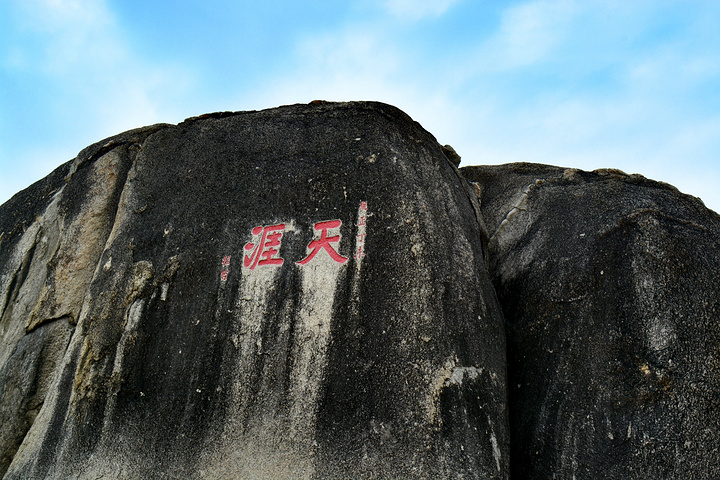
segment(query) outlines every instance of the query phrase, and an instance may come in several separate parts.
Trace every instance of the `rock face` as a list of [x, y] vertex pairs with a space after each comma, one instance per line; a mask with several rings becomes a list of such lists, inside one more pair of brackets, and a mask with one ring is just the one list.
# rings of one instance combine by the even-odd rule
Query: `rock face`
[[396, 108], [378, 103], [312, 103], [256, 112], [219, 113], [127, 132], [97, 144], [0, 207], [0, 477], [4, 479], [48, 478], [329, 479], [572, 479], [720, 478], [720, 285], [720, 218], [697, 201], [666, 185], [614, 171], [587, 172], [534, 164], [456, 168], [460, 157]]
[[489, 267], [506, 320], [511, 441], [511, 475], [513, 479], [582, 478], [626, 479], [671, 478], [711, 479], [720, 477], [720, 283], [720, 218], [696, 199], [680, 194], [673, 187], [615, 171], [584, 172], [541, 165], [519, 164], [494, 167], [466, 167], [462, 173], [477, 184], [484, 219], [491, 234], [488, 250]]
[[299, 105], [258, 112], [216, 114], [125, 133], [84, 150], [76, 159], [0, 207], [0, 426], [0, 470], [6, 479], [37, 478], [429, 478], [507, 478], [509, 470], [505, 345], [502, 315], [484, 262], [487, 237], [474, 194], [432, 136], [396, 108], [374, 103]]

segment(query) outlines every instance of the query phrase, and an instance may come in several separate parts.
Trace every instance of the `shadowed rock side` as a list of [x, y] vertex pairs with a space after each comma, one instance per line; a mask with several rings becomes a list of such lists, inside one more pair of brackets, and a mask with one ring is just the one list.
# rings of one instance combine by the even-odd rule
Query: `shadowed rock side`
[[432, 137], [398, 109], [377, 103], [293, 105], [267, 111], [208, 115], [179, 124], [129, 132], [92, 147], [45, 181], [19, 194], [0, 208], [2, 348], [0, 360], [0, 443], [5, 479], [38, 478], [383, 478], [507, 478], [509, 469], [503, 320], [483, 261], [485, 234], [474, 195]]
[[719, 218], [697, 199], [681, 194], [670, 186], [608, 169], [591, 173], [540, 165], [513, 164], [493, 167], [467, 167], [461, 171], [476, 187], [489, 232], [489, 267], [507, 323], [512, 479], [589, 478], [622, 479], [668, 478], [720, 479], [720, 350], [720, 284]]

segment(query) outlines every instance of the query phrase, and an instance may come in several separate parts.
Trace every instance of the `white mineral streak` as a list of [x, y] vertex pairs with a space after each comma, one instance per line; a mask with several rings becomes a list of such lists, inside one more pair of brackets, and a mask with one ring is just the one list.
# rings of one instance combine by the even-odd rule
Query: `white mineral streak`
[[355, 240], [355, 247], [354, 252], [356, 269], [359, 274], [361, 268], [363, 259], [366, 253], [365, 251], [366, 231], [367, 222], [369, 215], [367, 208], [362, 208], [367, 206], [367, 202], [362, 202], [358, 210], [357, 221], [356, 223], [357, 229]]
[[[368, 220], [369, 214], [368, 210], [362, 206], [368, 206], [361, 203], [358, 212], [356, 225], [357, 227], [354, 252], [355, 258], [355, 271], [352, 277], [351, 282], [350, 311], [350, 315], [356, 317], [359, 315], [359, 306], [362, 262], [366, 253], [365, 248], [365, 242], [367, 239], [367, 234], [366, 225]], [[359, 249], [362, 249], [362, 254], [358, 255]], [[360, 221], [364, 218], [364, 222]]]
[[[266, 323], [273, 315], [268, 307], [268, 303], [277, 282], [277, 277], [281, 270], [280, 266], [273, 265], [267, 266], [257, 266], [253, 269], [245, 266], [242, 253], [234, 264], [242, 266], [242, 277], [235, 307], [236, 330], [232, 340], [238, 348], [237, 362], [234, 373], [235, 379], [233, 397], [239, 401], [237, 407], [239, 412], [244, 412], [252, 401], [250, 383], [255, 363], [253, 357], [263, 354], [262, 333]], [[295, 230], [294, 222], [287, 222], [281, 242], [285, 240], [285, 233]]]
[[[123, 374], [125, 362], [136, 342], [138, 325], [143, 314], [146, 303], [146, 299], [137, 298], [131, 305], [126, 314], [126, 319], [123, 332], [117, 346], [113, 367], [112, 379], [118, 382]], [[106, 435], [113, 429], [111, 421], [114, 417], [115, 413], [116, 400], [115, 393], [111, 387], [111, 394], [108, 398], [107, 403], [105, 419], [105, 423], [103, 426], [103, 434]]]
[[660, 317], [654, 317], [651, 322], [648, 329], [648, 342], [650, 347], [654, 350], [659, 352], [666, 349], [675, 341], [677, 336], [672, 322], [666, 318]]
[[527, 185], [516, 198], [512, 206], [489, 239], [489, 248], [491, 252], [506, 252], [513, 249], [513, 261], [503, 262], [499, 265], [498, 275], [503, 281], [514, 276], [518, 272], [524, 272], [535, 257], [536, 251], [539, 245], [543, 245], [547, 240], [547, 232], [535, 232], [527, 245], [520, 249], [515, 248], [518, 242], [527, 232], [534, 221], [534, 212], [528, 208], [528, 200], [536, 189], [540, 188], [547, 180], [537, 179], [532, 183]]
[[518, 213], [527, 209], [527, 199], [532, 190], [543, 183], [545, 182], [539, 178], [535, 183], [527, 185], [516, 200], [495, 231], [490, 237], [490, 241], [496, 240], [501, 247], [505, 244], [502, 234], [504, 230]]
[[453, 369], [448, 383], [451, 384], [461, 385], [466, 379], [471, 381], [476, 379], [482, 374], [483, 370], [482, 368], [472, 367], [456, 367]]
[[[253, 400], [253, 386], [257, 380], [254, 376], [257, 360], [262, 356], [262, 333], [264, 324], [270, 317], [268, 313], [268, 302], [280, 268], [272, 266], [265, 268], [242, 268], [242, 277], [235, 307], [235, 328], [230, 338], [237, 350], [230, 364], [223, 367], [227, 375], [233, 376], [232, 391], [229, 396], [229, 404], [218, 447], [202, 460], [201, 478], [231, 478], [241, 473], [243, 478], [262, 478], [263, 471], [280, 473], [282, 460], [272, 451], [271, 438], [274, 432], [270, 429], [259, 428], [249, 434], [245, 422]], [[275, 465], [267, 465], [268, 461], [275, 461]]]
[[425, 401], [425, 408], [429, 422], [439, 424], [441, 422], [440, 411], [440, 396], [445, 386], [449, 385], [453, 376], [453, 372], [456, 368], [457, 358], [453, 356], [446, 359], [443, 365], [438, 371], [434, 373], [433, 377], [430, 383], [430, 390]]
[[302, 295], [297, 318], [295, 319], [296, 331], [293, 353], [295, 360], [291, 374], [291, 385], [290, 390], [292, 402], [290, 414], [292, 434], [300, 439], [310, 440], [314, 438], [316, 410], [323, 375], [327, 365], [327, 349], [333, 317], [333, 304], [339, 276], [343, 265], [332, 260], [324, 250], [316, 256], [313, 261], [302, 268]]
[[251, 270], [243, 267], [243, 274], [239, 293], [236, 304], [237, 338], [238, 352], [237, 357], [233, 398], [237, 399], [237, 407], [240, 412], [245, 411], [252, 400], [251, 396], [250, 381], [255, 363], [253, 357], [262, 354], [262, 333], [265, 321], [270, 317], [268, 310], [268, 300], [280, 269], [272, 266], [265, 268], [258, 268]]
[[501, 461], [502, 455], [494, 432], [493, 423], [490, 417], [488, 417], [488, 421], [490, 432], [490, 440], [493, 452], [493, 456], [495, 460], [498, 472], [502, 471], [501, 470]]
[[[226, 417], [227, 421], [223, 428], [224, 445], [205, 461], [204, 475], [217, 476], [242, 474], [242, 478], [285, 478], [310, 479], [315, 471], [313, 454], [318, 400], [327, 363], [327, 348], [329, 343], [335, 293], [340, 275], [345, 264], [335, 262], [323, 248], [308, 264], [300, 265], [287, 258], [285, 262], [293, 262], [292, 267], [300, 275], [302, 288], [297, 307], [286, 310], [293, 325], [292, 341], [287, 347], [289, 366], [287, 393], [288, 410], [284, 410], [282, 404], [255, 406], [254, 388], [260, 380], [265, 402], [273, 402], [273, 393], [277, 388], [266, 383], [272, 377], [266, 369], [274, 369], [272, 357], [281, 354], [285, 328], [281, 326], [278, 338], [272, 339], [273, 345], [263, 345], [263, 334], [269, 322], [278, 321], [275, 300], [280, 271], [287, 271], [287, 266], [257, 266], [254, 270], [244, 267], [235, 312], [237, 327], [232, 339], [237, 349], [230, 372], [234, 379], [232, 396], [233, 403]], [[327, 231], [329, 237], [339, 235], [339, 228]], [[290, 223], [286, 230], [294, 229], [294, 224]], [[335, 248], [343, 242], [330, 244]], [[282, 382], [283, 378], [276, 378], [275, 382]], [[257, 378], [258, 372], [263, 378]]]
[[124, 330], [118, 343], [113, 369], [113, 374], [121, 374], [126, 351], [133, 345], [137, 332], [137, 328], [145, 306], [146, 300], [139, 297], [133, 302], [128, 311]]

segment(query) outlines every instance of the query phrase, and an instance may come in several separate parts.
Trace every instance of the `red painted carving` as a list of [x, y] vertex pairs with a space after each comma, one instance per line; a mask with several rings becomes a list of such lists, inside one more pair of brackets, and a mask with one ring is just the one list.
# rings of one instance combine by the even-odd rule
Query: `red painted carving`
[[223, 282], [227, 280], [229, 272], [229, 268], [230, 264], [231, 256], [224, 256], [222, 260], [222, 263], [223, 269], [221, 273], [220, 277]]
[[244, 255], [244, 266], [254, 270], [257, 266], [272, 265], [283, 265], [284, 259], [278, 257], [282, 234], [285, 228], [285, 223], [268, 226], [259, 226], [252, 229], [252, 235], [261, 237], [257, 243], [249, 242], [244, 246], [244, 250], [252, 253]]
[[336, 243], [340, 241], [340, 235], [328, 236], [328, 229], [339, 228], [342, 224], [341, 220], [332, 220], [330, 221], [318, 222], [314, 224], [314, 229], [320, 231], [320, 238], [312, 241], [308, 244], [308, 249], [311, 250], [307, 257], [297, 263], [301, 265], [305, 265], [311, 261], [321, 250], [325, 250], [335, 262], [343, 264], [349, 259], [342, 256], [332, 247], [331, 243]]

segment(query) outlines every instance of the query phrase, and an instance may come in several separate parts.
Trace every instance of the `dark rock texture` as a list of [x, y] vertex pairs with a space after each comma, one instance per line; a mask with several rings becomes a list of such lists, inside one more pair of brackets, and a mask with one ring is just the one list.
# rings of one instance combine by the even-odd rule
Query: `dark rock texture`
[[91, 147], [48, 177], [0, 207], [0, 471], [6, 479], [47, 478], [270, 478], [274, 479], [509, 478], [505, 343], [502, 315], [484, 263], [486, 236], [474, 193], [434, 138], [398, 109], [377, 103], [316, 104], [253, 112], [211, 114], [175, 126], [160, 125], [126, 133]]
[[0, 479], [227, 479], [718, 479], [720, 470], [720, 216], [666, 184], [612, 170], [589, 172], [533, 164], [456, 168], [460, 157], [400, 111], [383, 103], [311, 103], [255, 112], [219, 113], [127, 132], [87, 148], [75, 158], [0, 207]]
[[511, 440], [511, 475], [513, 479], [714, 479], [720, 477], [720, 220], [697, 199], [682, 194], [668, 185], [610, 170], [587, 172], [540, 165], [516, 164], [493, 167], [465, 167], [461, 172], [476, 185], [484, 217], [491, 235], [488, 248], [489, 268], [506, 319]]

